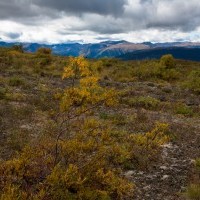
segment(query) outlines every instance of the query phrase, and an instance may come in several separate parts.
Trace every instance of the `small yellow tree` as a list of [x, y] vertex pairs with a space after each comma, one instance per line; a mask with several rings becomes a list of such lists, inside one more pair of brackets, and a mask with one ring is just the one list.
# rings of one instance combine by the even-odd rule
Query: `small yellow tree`
[[61, 110], [65, 112], [70, 112], [72, 111], [71, 107], [76, 107], [75, 112], [76, 110], [80, 114], [91, 108], [91, 110], [94, 106], [98, 106], [104, 104], [110, 106], [115, 104], [117, 100], [116, 97], [116, 93], [114, 90], [110, 89], [106, 89], [102, 88], [99, 84], [99, 79], [98, 72], [95, 65], [90, 66], [88, 62], [82, 57], [75, 57], [77, 58], [70, 57], [69, 64], [69, 66], [64, 68], [64, 72], [62, 78], [65, 79], [69, 79], [71, 80], [71, 84], [65, 91], [62, 98], [61, 103]]
[[0, 194], [2, 200], [13, 200], [17, 199], [24, 200], [39, 200], [43, 199], [62, 200], [74, 200], [78, 199], [91, 200], [95, 199], [104, 200], [112, 200], [125, 199], [133, 193], [134, 185], [122, 176], [123, 167], [125, 162], [131, 162], [135, 159], [140, 164], [146, 165], [156, 154], [160, 146], [169, 139], [165, 136], [166, 124], [159, 124], [152, 131], [142, 134], [123, 134], [123, 136], [118, 136], [106, 122], [102, 123], [98, 117], [98, 108], [102, 106], [113, 106], [117, 104], [117, 93], [115, 90], [101, 87], [97, 67], [89, 63], [83, 57], [71, 58], [69, 60], [69, 64], [64, 70], [63, 79], [66, 79], [67, 86], [63, 93], [57, 96], [60, 100], [60, 112], [55, 114], [55, 120], [56, 131], [48, 137], [46, 135], [31, 146], [25, 148], [13, 159], [6, 161], [1, 161], [0, 166], [0, 175], [1, 179], [0, 186]]
[[106, 124], [101, 124], [95, 116], [96, 109], [101, 105], [111, 106], [117, 103], [117, 99], [116, 92], [112, 89], [105, 89], [100, 86], [97, 72], [94, 66], [90, 66], [88, 62], [82, 57], [70, 58], [69, 62], [69, 66], [64, 69], [63, 79], [68, 79], [69, 84], [60, 98], [60, 113], [56, 115], [56, 123], [58, 126], [56, 137], [51, 137], [45, 138], [33, 146], [25, 148], [16, 158], [1, 164], [0, 173], [3, 179], [0, 185], [2, 199], [58, 199], [62, 200], [73, 199], [122, 199], [130, 195], [134, 186], [121, 176], [121, 172], [119, 166], [119, 156], [124, 157], [128, 156], [127, 152], [122, 149], [110, 131]]

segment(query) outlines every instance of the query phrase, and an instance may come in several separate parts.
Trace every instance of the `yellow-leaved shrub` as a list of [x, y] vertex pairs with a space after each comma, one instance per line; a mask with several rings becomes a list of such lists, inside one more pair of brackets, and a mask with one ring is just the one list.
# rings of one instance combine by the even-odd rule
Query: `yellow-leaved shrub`
[[118, 93], [113, 89], [104, 88], [100, 85], [97, 67], [90, 65], [84, 57], [71, 58], [69, 60], [69, 64], [64, 70], [63, 79], [67, 79], [71, 83], [65, 88], [63, 95], [56, 95], [60, 100], [60, 112], [55, 114], [55, 129], [54, 134], [42, 136], [30, 146], [26, 147], [12, 159], [7, 161], [1, 161], [0, 166], [0, 174], [1, 178], [0, 187], [1, 200], [31, 199], [30, 200], [48, 199], [57, 200], [71, 200], [80, 199], [89, 200], [100, 199], [98, 200], [124, 199], [131, 195], [134, 190], [134, 184], [132, 183], [123, 176], [124, 163], [137, 161], [139, 165], [143, 165], [147, 164], [149, 160], [153, 158], [158, 151], [161, 145], [169, 139], [166, 135], [167, 124], [159, 124], [150, 132], [143, 134], [126, 134], [119, 139], [117, 135], [113, 133], [112, 127], [106, 122], [102, 123], [97, 114], [99, 106], [114, 106], [118, 103], [117, 97]]

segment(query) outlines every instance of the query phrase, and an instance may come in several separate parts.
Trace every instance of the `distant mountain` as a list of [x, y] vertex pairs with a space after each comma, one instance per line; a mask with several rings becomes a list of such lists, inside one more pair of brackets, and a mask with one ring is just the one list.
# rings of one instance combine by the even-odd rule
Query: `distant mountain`
[[[114, 57], [125, 59], [139, 59], [154, 58], [158, 58], [164, 54], [169, 53], [173, 54], [177, 58], [193, 60], [200, 60], [200, 56], [199, 52], [200, 48], [200, 43], [184, 42], [160, 43], [153, 43], [149, 42], [139, 43], [133, 43], [122, 40], [123, 41], [106, 41], [98, 43], [91, 43], [87, 44], [73, 43], [51, 44], [51, 45], [46, 44], [30, 43], [22, 43], [25, 51], [30, 52], [35, 52], [38, 48], [42, 47], [51, 48], [54, 55], [58, 55], [67, 56], [76, 56], [83, 55], [86, 57], [91, 58]], [[20, 44], [18, 43], [8, 43], [1, 41], [0, 46], [7, 47], [13, 46], [15, 44]]]
[[16, 43], [9, 43], [1, 41], [0, 42], [0, 46], [3, 47], [10, 47], [14, 45]]
[[139, 50], [151, 49], [150, 48], [150, 46], [143, 44], [135, 44], [127, 42], [121, 42], [123, 43], [119, 43], [112, 45], [111, 45], [101, 50], [96, 56], [97, 58], [100, 57], [117, 57], [123, 54], [133, 52]]

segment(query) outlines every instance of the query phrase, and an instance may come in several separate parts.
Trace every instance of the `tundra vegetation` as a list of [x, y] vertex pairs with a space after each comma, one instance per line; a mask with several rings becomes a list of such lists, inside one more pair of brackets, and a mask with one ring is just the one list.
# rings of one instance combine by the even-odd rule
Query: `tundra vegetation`
[[[21, 47], [16, 46], [9, 49], [4, 48], [0, 49], [0, 175], [0, 194], [2, 200], [28, 199], [32, 200], [41, 199], [92, 199], [132, 199], [138, 188], [133, 181], [125, 173], [130, 170], [149, 171], [162, 157], [162, 149], [164, 144], [181, 140], [183, 135], [188, 133], [180, 133], [169, 116], [182, 120], [197, 121], [200, 116], [199, 98], [200, 90], [200, 63], [188, 62], [175, 60], [171, 55], [164, 56], [159, 60], [131, 61], [122, 61], [115, 59], [88, 60], [83, 57], [65, 57], [53, 56], [50, 49], [41, 48], [35, 54], [25, 53]], [[195, 175], [195, 182], [191, 177], [191, 183], [185, 193], [190, 199], [199, 199], [199, 175]], [[198, 158], [195, 165], [198, 172], [199, 162]], [[193, 156], [200, 156], [197, 151]]]

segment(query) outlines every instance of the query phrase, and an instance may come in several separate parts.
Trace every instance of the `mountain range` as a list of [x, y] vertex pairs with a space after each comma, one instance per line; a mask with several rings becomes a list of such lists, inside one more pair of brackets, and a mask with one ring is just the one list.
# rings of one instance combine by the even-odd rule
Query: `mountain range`
[[76, 56], [83, 55], [88, 58], [94, 58], [111, 57], [123, 59], [123, 60], [148, 59], [160, 58], [163, 54], [172, 54], [175, 58], [189, 60], [200, 61], [200, 43], [184, 42], [159, 43], [146, 42], [142, 43], [133, 43], [122, 40], [123, 41], [106, 41], [98, 43], [90, 43], [86, 44], [74, 43], [48, 44], [30, 43], [9, 43], [0, 41], [0, 46], [5, 47], [10, 47], [17, 44], [22, 44], [25, 51], [28, 52], [35, 52], [38, 48], [42, 47], [51, 48], [54, 55], [58, 55], [67, 56]]

